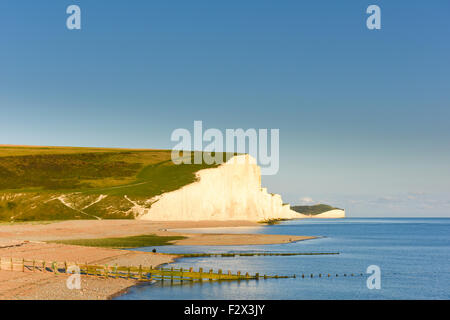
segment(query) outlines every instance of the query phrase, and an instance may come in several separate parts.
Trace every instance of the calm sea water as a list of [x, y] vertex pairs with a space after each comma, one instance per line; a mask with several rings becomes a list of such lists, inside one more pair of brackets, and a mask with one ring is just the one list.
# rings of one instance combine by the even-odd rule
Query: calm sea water
[[[279, 225], [250, 228], [236, 228], [202, 229], [202, 232], [226, 232], [324, 236], [323, 238], [280, 245], [232, 246], [171, 246], [155, 247], [160, 252], [180, 253], [184, 252], [207, 253], [222, 252], [341, 252], [337, 256], [272, 256], [184, 258], [170, 265], [176, 267], [232, 270], [252, 273], [286, 275], [317, 274], [365, 273], [362, 277], [351, 277], [276, 279], [253, 281], [227, 282], [208, 282], [178, 285], [145, 284], [134, 287], [126, 294], [116, 299], [450, 299], [450, 219], [394, 219], [389, 218], [367, 219], [345, 218], [347, 219], [306, 220], [288, 221]], [[366, 270], [369, 265], [378, 265], [381, 269], [381, 290], [369, 290], [366, 285], [367, 277]], [[143, 251], [151, 251], [154, 247], [136, 249]]]

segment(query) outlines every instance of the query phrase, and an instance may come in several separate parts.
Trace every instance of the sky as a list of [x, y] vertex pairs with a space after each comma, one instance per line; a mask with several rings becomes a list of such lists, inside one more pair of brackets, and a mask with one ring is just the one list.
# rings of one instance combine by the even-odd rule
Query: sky
[[[192, 129], [194, 120], [202, 120], [204, 128], [266, 128], [280, 129], [280, 168], [277, 175], [263, 177], [262, 182], [269, 192], [282, 194], [284, 202], [294, 204], [311, 204], [323, 202], [347, 209], [348, 216], [361, 217], [450, 216], [450, 17], [450, 2], [446, 0], [424, 1], [367, 1], [229, 0], [155, 1], [5, 0], [0, 2], [0, 144], [121, 147], [132, 148], [172, 148], [171, 133], [178, 128]], [[381, 30], [369, 30], [366, 26], [366, 7], [376, 3], [381, 9]], [[81, 8], [81, 30], [68, 30], [66, 8], [74, 3]]]

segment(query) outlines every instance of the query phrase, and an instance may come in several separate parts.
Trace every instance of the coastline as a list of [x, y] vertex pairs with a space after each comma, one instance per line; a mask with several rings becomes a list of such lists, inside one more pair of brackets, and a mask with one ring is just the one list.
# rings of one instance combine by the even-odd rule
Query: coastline
[[160, 236], [182, 236], [186, 237], [185, 239], [173, 241], [172, 244], [177, 245], [235, 245], [272, 244], [287, 243], [300, 240], [312, 239], [314, 237], [282, 235], [246, 234], [235, 234], [221, 233], [215, 234], [178, 232], [173, 230], [174, 229], [212, 228], [217, 227], [249, 227], [262, 226], [259, 223], [250, 221], [155, 221], [133, 220], [69, 220], [60, 222], [46, 223], [28, 223], [0, 224], [0, 241], [5, 240], [50, 241], [59, 240], [90, 239], [134, 236], [146, 234], [154, 234]]
[[[95, 264], [104, 264], [157, 266], [174, 262], [183, 256], [147, 252], [95, 247], [90, 247], [44, 242], [52, 240], [89, 239], [112, 237], [123, 237], [146, 234], [153, 234], [166, 236], [173, 235], [183, 235], [185, 239], [173, 241], [172, 245], [245, 245], [289, 243], [316, 238], [303, 236], [227, 233], [194, 233], [178, 232], [174, 229], [212, 228], [235, 227], [253, 227], [262, 225], [255, 222], [247, 221], [178, 221], [162, 222], [135, 220], [73, 220], [60, 222], [44, 223], [28, 223], [0, 224], [0, 257], [6, 257], [31, 259], [62, 262], [66, 261]], [[0, 270], [0, 299], [49, 300], [53, 299], [84, 300], [100, 300], [111, 299], [126, 293], [129, 288], [138, 284], [138, 281], [126, 279], [105, 279], [88, 276], [81, 276], [81, 290], [69, 290], [66, 286], [67, 275], [55, 275], [49, 272], [37, 272], [17, 270]]]

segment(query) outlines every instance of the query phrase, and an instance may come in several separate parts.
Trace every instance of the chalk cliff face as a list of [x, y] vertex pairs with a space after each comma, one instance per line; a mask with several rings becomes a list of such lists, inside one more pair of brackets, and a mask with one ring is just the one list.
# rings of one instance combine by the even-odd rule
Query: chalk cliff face
[[307, 215], [301, 214], [302, 218], [328, 218], [332, 219], [337, 218], [345, 218], [345, 210], [337, 209], [333, 209], [335, 210], [330, 210], [319, 214], [313, 215]]
[[261, 187], [261, 178], [260, 169], [253, 158], [247, 155], [240, 155], [234, 157], [227, 162], [215, 168], [201, 170], [197, 172], [198, 181], [185, 186], [180, 189], [148, 200], [150, 206], [136, 203], [132, 210], [138, 219], [153, 220], [241, 220], [261, 221], [268, 219], [284, 218], [286, 219], [303, 217], [291, 209], [288, 204], [284, 205], [280, 195], [267, 193], [266, 189]]

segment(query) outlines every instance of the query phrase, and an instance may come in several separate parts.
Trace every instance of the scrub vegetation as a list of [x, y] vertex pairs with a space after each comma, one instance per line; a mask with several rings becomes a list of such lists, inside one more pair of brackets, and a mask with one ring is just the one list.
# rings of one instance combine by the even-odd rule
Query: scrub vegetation
[[305, 214], [308, 215], [315, 215], [320, 214], [324, 212], [332, 210], [339, 209], [339, 208], [334, 207], [324, 204], [316, 204], [318, 205], [306, 206], [292, 206], [291, 209], [299, 213]]
[[95, 247], [122, 248], [133, 248], [154, 246], [171, 245], [172, 241], [179, 240], [187, 238], [183, 236], [159, 236], [152, 234], [147, 235], [142, 235], [125, 237], [113, 238], [87, 239], [64, 240], [54, 241], [48, 241], [52, 243], [57, 243], [75, 245]]

